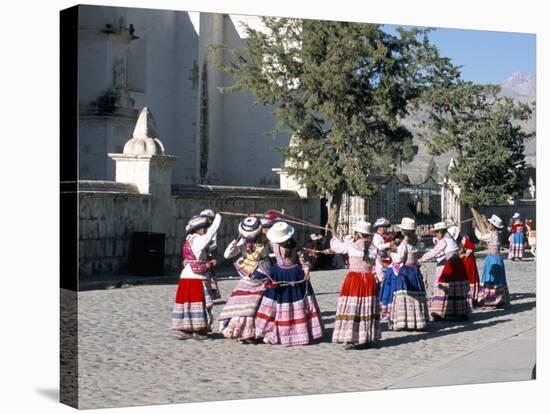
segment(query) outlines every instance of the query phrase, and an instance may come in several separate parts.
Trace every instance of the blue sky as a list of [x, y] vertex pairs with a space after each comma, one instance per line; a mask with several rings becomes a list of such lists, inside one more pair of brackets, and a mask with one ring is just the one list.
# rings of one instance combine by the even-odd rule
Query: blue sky
[[[508, 76], [517, 71], [536, 73], [536, 36], [531, 34], [455, 29], [438, 29], [430, 32], [430, 39], [439, 47], [441, 55], [451, 58], [454, 64], [463, 65], [462, 72], [462, 77], [466, 80], [478, 83], [502, 83]], [[395, 33], [395, 25], [386, 25], [383, 27], [391, 33]]]

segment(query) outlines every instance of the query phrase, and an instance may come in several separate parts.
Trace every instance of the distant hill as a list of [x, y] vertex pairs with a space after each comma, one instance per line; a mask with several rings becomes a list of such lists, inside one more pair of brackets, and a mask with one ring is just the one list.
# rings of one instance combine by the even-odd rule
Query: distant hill
[[515, 72], [507, 78], [504, 83], [501, 84], [502, 90], [501, 95], [518, 98], [525, 98], [529, 100], [534, 100], [536, 95], [536, 79], [534, 74], [526, 72]]
[[[534, 74], [523, 72], [514, 72], [501, 84], [502, 90], [500, 95], [512, 97], [515, 100], [523, 102], [530, 102], [535, 101], [536, 93], [536, 80]], [[419, 147], [419, 151], [412, 163], [403, 165], [401, 172], [407, 174], [412, 182], [417, 183], [424, 178], [429, 161], [431, 157], [428, 152], [427, 148], [416, 138], [415, 142]], [[536, 137], [527, 143], [525, 150], [526, 160], [531, 165], [536, 166]], [[447, 170], [452, 154], [445, 154], [435, 158], [440, 175], [443, 175]], [[404, 124], [415, 134], [419, 130], [413, 126], [421, 120], [421, 115], [404, 119]], [[536, 120], [534, 114], [532, 118], [524, 124], [525, 129], [530, 132], [536, 130]]]

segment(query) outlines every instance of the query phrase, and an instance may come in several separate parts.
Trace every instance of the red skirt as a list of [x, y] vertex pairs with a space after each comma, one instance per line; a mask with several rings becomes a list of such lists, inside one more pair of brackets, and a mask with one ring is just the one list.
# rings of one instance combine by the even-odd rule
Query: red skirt
[[464, 265], [470, 285], [478, 285], [479, 283], [479, 275], [476, 263], [475, 257], [472, 255], [469, 256], [464, 258], [463, 261]]
[[209, 289], [208, 282], [198, 279], [180, 279], [179, 282], [172, 314], [172, 329], [190, 332], [198, 332], [211, 331], [212, 325], [212, 310], [213, 304]]
[[378, 283], [374, 272], [360, 272], [350, 271], [347, 275], [341, 289], [337, 306], [332, 342], [337, 343], [344, 343], [365, 344], [370, 343], [381, 337], [380, 317], [380, 305], [378, 295]]
[[467, 281], [469, 280], [466, 268], [464, 263], [457, 254], [456, 255], [447, 260], [445, 264], [441, 274], [439, 277], [439, 283], [447, 283]]
[[470, 287], [468, 295], [468, 302], [469, 306], [473, 308], [477, 304], [479, 285], [479, 275], [477, 267], [475, 258], [472, 253], [470, 256], [463, 258], [464, 265], [466, 269]]

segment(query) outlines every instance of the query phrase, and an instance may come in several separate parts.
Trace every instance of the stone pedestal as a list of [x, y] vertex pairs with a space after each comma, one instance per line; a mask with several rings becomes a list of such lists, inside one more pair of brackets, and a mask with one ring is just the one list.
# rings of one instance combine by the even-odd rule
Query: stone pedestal
[[118, 182], [135, 184], [141, 194], [148, 194], [151, 198], [150, 210], [151, 214], [151, 227], [149, 231], [170, 234], [173, 230], [171, 220], [175, 215], [175, 203], [171, 193], [171, 180], [173, 165], [177, 157], [164, 154], [164, 148], [159, 138], [154, 119], [146, 106], [139, 117], [133, 134], [133, 138], [126, 143], [123, 154], [108, 154], [116, 163], [115, 179]]

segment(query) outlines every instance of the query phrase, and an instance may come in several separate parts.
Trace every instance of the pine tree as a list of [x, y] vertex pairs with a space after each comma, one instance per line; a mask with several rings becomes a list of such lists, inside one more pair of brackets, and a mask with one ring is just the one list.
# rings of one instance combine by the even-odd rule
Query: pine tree
[[425, 177], [424, 176], [424, 181], [425, 181], [431, 178], [432, 179], [436, 181], [438, 180], [439, 175], [437, 165], [433, 156], [432, 156], [428, 164]]
[[472, 208], [500, 203], [516, 197], [521, 188], [521, 183], [525, 170], [524, 149], [526, 140], [530, 139], [534, 134], [525, 132], [519, 123], [530, 119], [532, 112], [532, 105], [527, 103], [516, 103], [510, 98], [497, 97], [501, 87], [494, 85], [477, 85], [470, 82], [458, 81], [447, 87], [432, 91], [424, 97], [431, 116], [429, 120], [424, 122], [425, 131], [423, 139], [434, 156], [449, 152], [456, 154], [455, 165], [450, 168], [447, 176], [461, 188], [459, 200]]
[[[363, 197], [370, 197], [376, 189], [369, 177], [389, 172], [404, 162], [410, 162], [418, 150], [413, 141], [413, 135], [400, 121], [407, 115], [425, 89], [438, 86], [458, 77], [459, 73], [447, 58], [440, 57], [437, 48], [430, 43], [427, 29], [398, 29], [398, 36], [383, 32], [381, 25], [281, 18], [262, 18], [266, 30], [246, 29], [248, 37], [246, 47], [241, 50], [231, 50], [223, 45], [214, 45], [211, 50], [216, 66], [230, 75], [235, 83], [220, 91], [250, 90], [258, 104], [273, 105], [277, 123], [273, 132], [286, 132], [292, 137], [293, 145], [280, 149], [286, 162], [284, 169], [299, 180], [301, 184], [318, 193], [327, 195], [329, 212], [329, 226], [336, 228], [342, 196], [346, 193]], [[223, 54], [231, 57], [231, 62], [225, 65], [219, 57]]]

